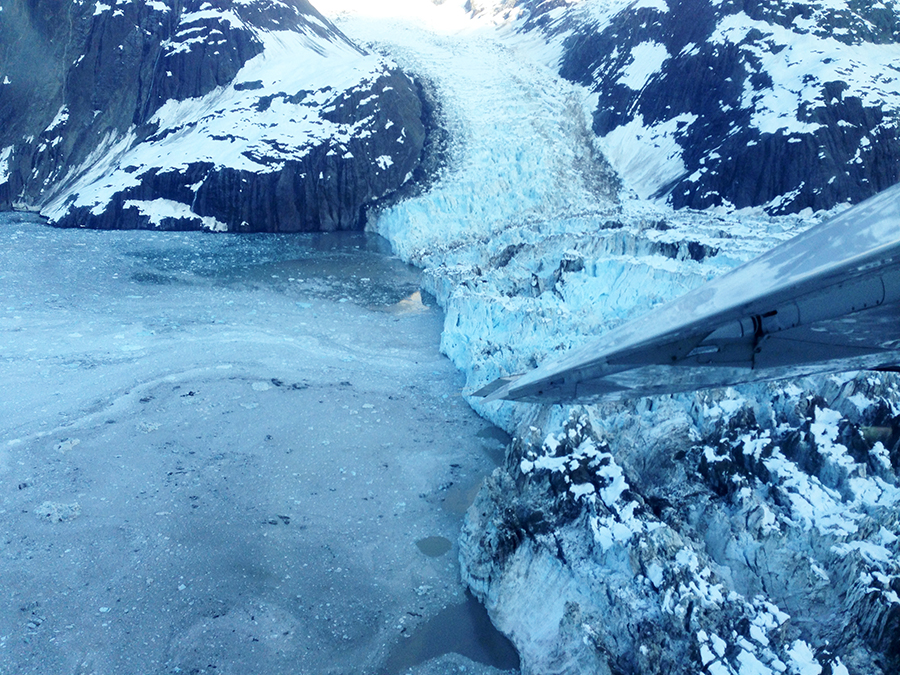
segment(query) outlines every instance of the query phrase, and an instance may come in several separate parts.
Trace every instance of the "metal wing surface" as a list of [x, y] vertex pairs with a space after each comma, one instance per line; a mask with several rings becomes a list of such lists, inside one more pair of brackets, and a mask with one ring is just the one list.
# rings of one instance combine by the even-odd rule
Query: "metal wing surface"
[[891, 368], [900, 362], [900, 185], [896, 185], [675, 300], [605, 334], [556, 361], [549, 362], [524, 375], [502, 378], [474, 394], [492, 399], [557, 403], [660, 394], [761, 380], [867, 368]]

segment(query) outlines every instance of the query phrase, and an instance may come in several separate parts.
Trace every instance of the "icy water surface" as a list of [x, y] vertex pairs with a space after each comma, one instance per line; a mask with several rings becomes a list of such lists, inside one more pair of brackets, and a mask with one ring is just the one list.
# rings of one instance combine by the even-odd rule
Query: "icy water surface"
[[468, 409], [460, 394], [462, 379], [437, 351], [442, 318], [418, 293], [418, 273], [390, 256], [380, 239], [360, 235], [240, 236], [144, 232], [51, 230], [27, 216], [0, 213], [0, 524], [3, 601], [0, 605], [0, 673], [242, 673], [374, 673], [455, 671], [488, 672], [515, 667], [506, 644], [477, 616], [458, 578], [457, 539], [462, 509], [497, 458], [497, 434]]

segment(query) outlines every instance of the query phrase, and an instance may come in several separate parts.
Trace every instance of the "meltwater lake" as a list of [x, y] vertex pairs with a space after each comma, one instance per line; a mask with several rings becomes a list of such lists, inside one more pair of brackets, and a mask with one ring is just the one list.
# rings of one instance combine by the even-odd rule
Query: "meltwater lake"
[[119, 674], [196, 673], [239, 674], [456, 672], [489, 673], [518, 669], [518, 657], [460, 583], [456, 542], [465, 509], [502, 454], [503, 434], [472, 413], [462, 396], [462, 377], [438, 351], [443, 314], [420, 295], [418, 272], [392, 256], [385, 240], [367, 234], [262, 235], [64, 230], [49, 228], [33, 215], [0, 213], [0, 594], [0, 674]]

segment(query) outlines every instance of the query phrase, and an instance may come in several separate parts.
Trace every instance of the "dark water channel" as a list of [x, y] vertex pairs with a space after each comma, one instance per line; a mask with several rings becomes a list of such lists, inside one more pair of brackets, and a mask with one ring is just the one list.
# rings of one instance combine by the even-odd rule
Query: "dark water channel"
[[0, 573], [7, 591], [0, 609], [0, 675], [60, 673], [374, 674], [429, 673], [449, 654], [471, 673], [518, 669], [516, 653], [460, 582], [457, 540], [462, 519], [484, 476], [498, 464], [507, 438], [472, 412], [461, 395], [463, 379], [437, 350], [443, 315], [419, 289], [419, 272], [393, 257], [384, 239], [359, 233], [285, 236], [55, 230], [26, 215], [0, 214], [0, 486]]

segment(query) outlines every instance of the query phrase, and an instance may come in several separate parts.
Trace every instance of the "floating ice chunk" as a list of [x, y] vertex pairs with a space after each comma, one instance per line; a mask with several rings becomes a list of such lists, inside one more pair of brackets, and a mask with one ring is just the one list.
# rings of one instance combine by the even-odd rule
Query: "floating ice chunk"
[[762, 627], [758, 625], [755, 622], [750, 625], [750, 637], [760, 644], [764, 646], [769, 646], [769, 640], [765, 632]]
[[721, 638], [715, 634], [711, 634], [710, 639], [712, 643], [713, 647], [717, 655], [721, 658], [725, 657], [725, 652], [727, 647], [727, 643]]
[[53, 523], [59, 523], [73, 520], [80, 515], [81, 509], [79, 502], [67, 503], [63, 503], [50, 501], [46, 501], [35, 509], [35, 514], [43, 520]]

